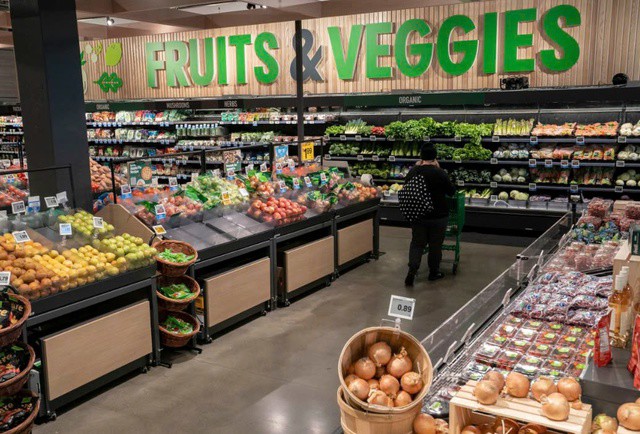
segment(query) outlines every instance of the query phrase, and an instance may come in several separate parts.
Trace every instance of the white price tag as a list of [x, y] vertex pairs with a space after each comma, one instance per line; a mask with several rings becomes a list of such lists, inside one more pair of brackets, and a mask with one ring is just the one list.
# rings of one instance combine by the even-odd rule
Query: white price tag
[[529, 190], [532, 191], [536, 191], [537, 187], [536, 183], [529, 183]]
[[564, 169], [568, 168], [570, 163], [569, 162], [568, 160], [561, 160], [560, 164], [562, 169], [563, 167]]
[[580, 168], [580, 161], [578, 160], [572, 160], [571, 163], [571, 167], [575, 169]]
[[544, 166], [546, 168], [552, 168], [553, 166], [553, 161], [550, 159], [545, 159]]
[[490, 197], [490, 201], [491, 203], [499, 201], [498, 200], [498, 196], [496, 195], [491, 195]]
[[16, 243], [22, 243], [30, 241], [30, 237], [26, 231], [17, 231], [12, 233], [13, 236]]
[[131, 197], [132, 192], [131, 191], [131, 186], [127, 184], [125, 184], [121, 186], [121, 195], [124, 199], [125, 198]]
[[463, 187], [465, 186], [465, 182], [461, 180], [458, 180], [456, 184], [458, 185], [456, 186]]
[[412, 320], [414, 313], [416, 300], [412, 298], [402, 297], [403, 296], [392, 295], [390, 301], [388, 313], [389, 316], [405, 319]]
[[492, 138], [492, 142], [500, 142], [500, 137], [496, 135], [493, 135]]
[[28, 211], [32, 213], [41, 211], [40, 210], [40, 197], [38, 196], [32, 196], [28, 197], [28, 203], [27, 208], [28, 206]]
[[156, 225], [152, 226], [152, 230], [153, 229], [155, 234], [159, 236], [164, 235], [167, 233], [166, 229], [161, 225]]
[[383, 196], [385, 197], [389, 197], [391, 196], [391, 192], [389, 190], [385, 190], [384, 192], [383, 190]]
[[267, 172], [268, 170], [268, 166], [266, 162], [260, 165], [260, 172]]
[[60, 236], [71, 236], [72, 234], [72, 225], [69, 223], [60, 223], [59, 228], [59, 232]]
[[178, 186], [178, 181], [176, 177], [169, 177], [169, 187], [172, 188], [177, 188]]
[[298, 178], [293, 178], [293, 181], [292, 179], [294, 189], [300, 189], [300, 182]]
[[364, 156], [362, 155], [357, 155], [357, 161], [364, 161]]
[[11, 203], [12, 213], [14, 214], [18, 214], [26, 212], [26, 207], [24, 202], [20, 201], [16, 202]]
[[537, 160], [535, 159], [529, 159], [529, 167], [536, 167], [537, 165]]
[[490, 160], [490, 164], [495, 165], [499, 164], [498, 163], [498, 159], [496, 158], [491, 158]]
[[239, 188], [239, 192], [242, 197], [249, 197], [249, 195], [248, 191], [244, 188]]
[[49, 208], [53, 208], [58, 207], [59, 203], [58, 204], [58, 199], [54, 196], [50, 196], [52, 197], [45, 197], [45, 203], [48, 209]]
[[396, 161], [396, 157], [394, 156], [389, 156], [388, 159], [389, 162], [394, 162]]
[[0, 273], [0, 286], [6, 286], [10, 284], [11, 278], [11, 272], [5, 271], [1, 272]]
[[63, 191], [56, 194], [56, 197], [58, 201], [58, 203], [63, 204], [67, 202], [68, 201], [66, 191]]
[[95, 217], [94, 215], [93, 220], [93, 227], [97, 229], [101, 229], [104, 228], [104, 221], [102, 217]]
[[155, 213], [158, 218], [161, 214], [164, 217], [166, 215], [166, 211], [164, 205], [160, 204], [155, 206]]
[[372, 161], [376, 162], [379, 161], [379, 156], [377, 155], [373, 155], [372, 157]]
[[312, 182], [309, 176], [305, 176], [304, 179], [305, 185], [309, 188], [313, 187], [312, 186]]
[[235, 170], [233, 169], [228, 169], [227, 172], [227, 177], [229, 180], [233, 180], [235, 177]]
[[617, 166], [615, 167], [625, 167], [626, 163], [624, 160], [617, 160], [615, 165]]
[[355, 141], [362, 141], [362, 136], [360, 135], [356, 135], [355, 137]]
[[286, 186], [285, 181], [281, 180], [278, 183], [279, 187], [281, 191], [282, 192], [286, 190]]
[[614, 188], [614, 192], [617, 193], [623, 193], [624, 188], [622, 187], [624, 186], [615, 186]]
[[625, 136], [619, 136], [617, 140], [619, 144], [620, 143], [627, 143], [627, 137]]
[[496, 188], [498, 187], [498, 183], [494, 181], [493, 181], [491, 182], [490, 183], [490, 188]]

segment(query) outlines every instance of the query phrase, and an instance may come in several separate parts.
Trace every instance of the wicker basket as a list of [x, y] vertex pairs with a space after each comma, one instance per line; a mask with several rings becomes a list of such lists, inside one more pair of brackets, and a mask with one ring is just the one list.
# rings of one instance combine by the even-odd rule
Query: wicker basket
[[415, 406], [409, 410], [402, 413], [392, 414], [387, 414], [369, 413], [356, 409], [349, 405], [345, 399], [345, 394], [343, 388], [339, 385], [337, 399], [341, 414], [341, 425], [345, 434], [413, 434], [413, 422], [415, 418], [421, 411], [421, 406]]
[[[192, 337], [198, 333], [200, 329], [200, 324], [197, 318], [185, 312], [179, 311], [168, 311], [164, 310], [159, 313], [159, 320], [160, 338], [162, 345], [167, 347], [178, 348], [182, 347], [188, 344]], [[193, 331], [188, 334], [180, 334], [172, 333], [162, 326], [162, 324], [169, 314], [193, 325]]]
[[[373, 327], [362, 330], [351, 337], [342, 350], [338, 367], [338, 373], [341, 384], [344, 391], [346, 400], [352, 407], [361, 409], [368, 412], [394, 414], [408, 412], [417, 406], [422, 407], [422, 402], [429, 390], [433, 377], [432, 363], [427, 352], [420, 342], [413, 336], [396, 328], [386, 327]], [[344, 378], [351, 364], [366, 355], [369, 346], [378, 341], [384, 341], [389, 344], [394, 354], [399, 352], [403, 346], [413, 362], [413, 370], [421, 375], [424, 385], [422, 390], [414, 396], [413, 402], [405, 406], [392, 408], [371, 404], [357, 398], [347, 387]]]
[[25, 297], [15, 294], [6, 294], [24, 306], [24, 310], [22, 316], [15, 324], [0, 330], [0, 347], [8, 345], [17, 341], [22, 333], [24, 324], [31, 314], [31, 304]]
[[37, 394], [28, 390], [23, 390], [18, 392], [18, 396], [29, 397], [37, 399], [34, 408], [32, 412], [22, 423], [10, 430], [3, 433], [4, 434], [30, 434], [32, 430], [34, 423], [35, 419], [39, 412], [40, 400]]
[[190, 266], [197, 261], [198, 255], [197, 251], [189, 244], [185, 242], [173, 240], [163, 240], [153, 245], [160, 252], [168, 249], [175, 253], [183, 253], [186, 255], [192, 255], [194, 256], [192, 260], [184, 263], [175, 263], [167, 261], [156, 255], [156, 258], [158, 265], [158, 270], [162, 275], [174, 277], [184, 275]]
[[158, 288], [164, 286], [183, 283], [188, 287], [191, 293], [190, 297], [184, 299], [178, 300], [167, 297], [159, 290], [156, 291], [157, 293], [159, 308], [172, 311], [182, 311], [192, 302], [197, 298], [200, 293], [200, 286], [194, 279], [185, 275], [180, 276], [158, 276], [157, 283]]
[[12, 396], [18, 393], [23, 387], [29, 379], [29, 374], [35, 362], [35, 353], [31, 346], [17, 341], [14, 345], [24, 348], [29, 352], [29, 356], [28, 363], [23, 367], [21, 367], [20, 373], [16, 376], [7, 381], [0, 383], [0, 397]]

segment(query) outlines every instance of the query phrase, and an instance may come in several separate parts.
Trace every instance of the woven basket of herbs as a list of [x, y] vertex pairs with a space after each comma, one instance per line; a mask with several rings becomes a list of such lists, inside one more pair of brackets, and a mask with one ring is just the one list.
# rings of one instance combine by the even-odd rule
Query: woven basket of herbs
[[193, 301], [200, 295], [200, 287], [196, 280], [186, 275], [178, 276], [164, 276], [160, 275], [157, 279], [157, 290], [158, 304], [161, 309], [173, 311], [182, 311]]
[[200, 325], [198, 319], [188, 313], [180, 311], [168, 311], [164, 310], [159, 313], [159, 324], [161, 344], [167, 347], [178, 348], [182, 347], [188, 344], [191, 339], [200, 331]]
[[196, 250], [189, 244], [185, 242], [173, 240], [163, 240], [153, 245], [158, 252], [156, 258], [158, 265], [158, 270], [162, 275], [169, 276], [179, 276], [184, 275], [190, 266], [196, 262], [198, 255]]

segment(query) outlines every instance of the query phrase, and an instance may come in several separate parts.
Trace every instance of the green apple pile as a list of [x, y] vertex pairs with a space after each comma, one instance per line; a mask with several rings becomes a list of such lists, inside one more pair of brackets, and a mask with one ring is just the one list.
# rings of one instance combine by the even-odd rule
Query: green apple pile
[[92, 236], [96, 230], [98, 234], [105, 234], [114, 231], [114, 226], [104, 221], [104, 224], [102, 228], [94, 228], [93, 215], [83, 210], [81, 210], [72, 215], [60, 215], [58, 220], [62, 223], [70, 223], [74, 231], [88, 237]]
[[155, 261], [156, 249], [144, 243], [143, 239], [124, 233], [124, 234], [100, 240], [97, 239], [93, 241], [93, 246], [97, 249], [103, 252], [109, 252], [114, 254], [118, 257], [124, 257], [131, 268], [137, 268], [149, 265]]

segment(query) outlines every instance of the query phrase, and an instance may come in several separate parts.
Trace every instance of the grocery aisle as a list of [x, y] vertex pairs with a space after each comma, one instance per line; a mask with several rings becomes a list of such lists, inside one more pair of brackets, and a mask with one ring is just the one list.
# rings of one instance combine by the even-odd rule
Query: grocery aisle
[[336, 402], [338, 356], [346, 340], [361, 328], [378, 324], [387, 311], [390, 293], [418, 298], [414, 322], [404, 324], [404, 328], [419, 338], [424, 337], [513, 262], [520, 247], [471, 243], [464, 243], [459, 275], [434, 283], [426, 283], [426, 270], [420, 274], [413, 289], [404, 289], [403, 283], [410, 232], [406, 229], [383, 227], [381, 245], [385, 255], [344, 275], [332, 285], [295, 302], [288, 308], [278, 310], [242, 326], [217, 339], [198, 356], [185, 353], [179, 356], [172, 369], [155, 368], [145, 375], [137, 375], [60, 414], [56, 421], [35, 427], [35, 434], [58, 433], [284, 433], [289, 434], [312, 433], [332, 434], [339, 426], [339, 413]]

